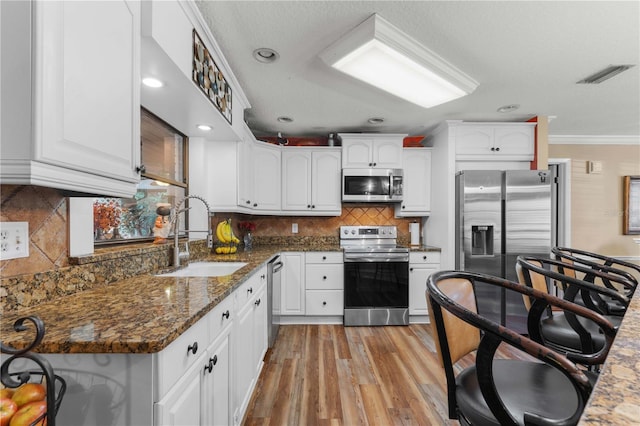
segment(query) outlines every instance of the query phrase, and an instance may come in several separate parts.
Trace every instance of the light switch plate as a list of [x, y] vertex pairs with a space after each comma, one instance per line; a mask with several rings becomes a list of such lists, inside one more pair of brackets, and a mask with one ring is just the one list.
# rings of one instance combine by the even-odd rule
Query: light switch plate
[[0, 222], [0, 260], [4, 260], [27, 257], [29, 256], [29, 241], [28, 222]]
[[292, 223], [292, 232], [293, 234], [298, 233], [298, 224], [296, 223]]

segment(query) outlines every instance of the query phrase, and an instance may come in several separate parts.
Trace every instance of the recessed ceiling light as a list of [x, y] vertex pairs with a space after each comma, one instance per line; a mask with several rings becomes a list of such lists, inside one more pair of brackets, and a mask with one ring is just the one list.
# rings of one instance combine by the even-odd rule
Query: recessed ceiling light
[[292, 118], [285, 116], [281, 116], [277, 118], [277, 121], [283, 123], [290, 123], [294, 121]]
[[196, 126], [198, 127], [197, 128], [204, 131], [208, 131], [212, 130], [212, 127], [210, 125], [204, 124], [200, 124]]
[[275, 50], [268, 48], [260, 48], [253, 51], [253, 57], [258, 61], [264, 63], [272, 63], [279, 59], [279, 54]]
[[368, 123], [373, 124], [381, 124], [385, 121], [384, 120], [383, 118], [370, 118], [369, 120], [368, 118]]
[[147, 86], [153, 88], [158, 88], [164, 86], [163, 82], [155, 78], [149, 77], [145, 77], [147, 78], [143, 78], [142, 83]]
[[515, 111], [515, 110], [519, 109], [520, 105], [518, 104], [509, 104], [511, 105], [506, 105], [501, 107], [497, 109], [497, 112], [504, 113]]

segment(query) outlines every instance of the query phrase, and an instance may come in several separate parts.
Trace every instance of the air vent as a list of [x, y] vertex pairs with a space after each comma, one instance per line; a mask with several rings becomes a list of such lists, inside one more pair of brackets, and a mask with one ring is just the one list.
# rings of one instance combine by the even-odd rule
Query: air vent
[[577, 82], [577, 84], [598, 84], [613, 77], [618, 74], [629, 69], [635, 65], [610, 65], [604, 69], [593, 74]]

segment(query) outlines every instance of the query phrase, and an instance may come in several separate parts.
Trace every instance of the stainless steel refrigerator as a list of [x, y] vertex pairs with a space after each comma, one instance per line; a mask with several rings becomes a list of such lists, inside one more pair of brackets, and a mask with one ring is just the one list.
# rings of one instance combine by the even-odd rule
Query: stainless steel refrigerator
[[[517, 170], [513, 171], [469, 170], [459, 172], [456, 176], [456, 269], [484, 273], [517, 281], [515, 262], [518, 255], [529, 254], [548, 256], [550, 252], [552, 223], [550, 182], [551, 176], [548, 171]], [[522, 333], [526, 332], [526, 310], [520, 295], [487, 285], [480, 285], [475, 289], [480, 314]]]

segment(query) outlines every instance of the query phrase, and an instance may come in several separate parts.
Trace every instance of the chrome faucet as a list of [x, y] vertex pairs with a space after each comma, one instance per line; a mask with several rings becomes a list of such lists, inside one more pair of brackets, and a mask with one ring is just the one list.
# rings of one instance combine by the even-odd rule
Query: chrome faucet
[[[181, 263], [181, 260], [188, 260], [190, 255], [188, 245], [188, 240], [185, 244], [185, 251], [180, 253], [179, 244], [179, 215], [184, 212], [185, 212], [191, 208], [181, 208], [184, 203], [187, 199], [196, 199], [202, 201], [206, 208], [207, 212], [207, 247], [212, 250], [213, 246], [213, 237], [211, 221], [211, 210], [206, 200], [199, 196], [195, 195], [191, 195], [183, 198], [180, 202], [176, 204], [174, 216], [172, 221], [174, 237], [173, 258], [173, 267], [179, 267]], [[203, 232], [205, 231], [185, 230], [186, 233], [193, 232]]]

